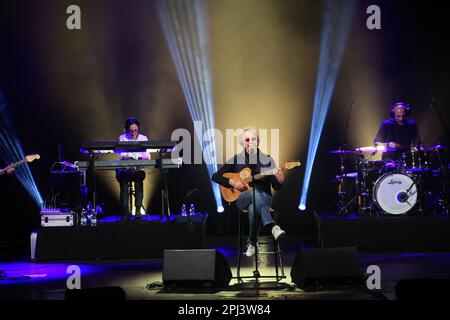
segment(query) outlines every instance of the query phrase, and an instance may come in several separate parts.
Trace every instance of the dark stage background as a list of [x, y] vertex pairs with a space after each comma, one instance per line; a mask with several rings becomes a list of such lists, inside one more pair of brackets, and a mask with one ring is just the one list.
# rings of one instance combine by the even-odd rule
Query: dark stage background
[[[168, 139], [175, 128], [194, 130], [186, 105], [152, 1], [4, 1], [0, 5], [0, 87], [6, 96], [16, 130], [14, 134], [20, 139], [26, 154], [39, 153], [42, 158], [29, 166], [44, 200], [49, 191], [49, 169], [58, 159], [58, 145], [64, 145], [65, 160], [70, 162], [86, 159], [78, 152], [81, 142], [87, 140], [114, 140], [122, 132], [123, 122], [130, 116], [135, 116], [142, 121], [142, 131], [152, 139]], [[382, 120], [388, 119], [388, 105], [400, 100], [410, 103], [425, 145], [430, 146], [443, 139], [443, 130], [436, 114], [430, 106], [433, 97], [448, 124], [450, 97], [449, 93], [450, 49], [448, 38], [450, 14], [441, 1], [359, 1], [313, 170], [307, 212], [301, 213], [297, 209], [303, 180], [304, 166], [289, 173], [285, 187], [276, 195], [274, 206], [280, 213], [280, 223], [289, 232], [311, 236], [313, 232], [312, 214], [314, 210], [327, 210], [336, 196], [333, 178], [338, 172], [338, 159], [326, 151], [338, 148], [343, 143], [345, 120], [351, 100], [355, 100], [349, 125], [347, 145], [351, 148], [370, 145]], [[299, 1], [211, 1], [212, 52], [213, 68], [218, 80], [214, 85], [217, 99], [216, 122], [219, 129], [236, 128], [248, 124], [255, 124], [259, 127], [280, 128], [281, 145], [289, 140], [288, 147], [282, 147], [281, 154], [288, 158], [306, 161], [319, 51], [323, 1]], [[240, 17], [248, 20], [234, 27], [250, 33], [253, 19], [259, 19], [258, 10], [250, 11], [260, 6], [276, 18], [270, 21], [289, 38], [299, 42], [298, 53], [294, 45], [278, 40], [278, 49], [259, 69], [254, 63], [242, 43], [236, 44], [237, 55], [246, 57], [235, 69], [240, 79], [225, 75], [223, 61], [233, 59], [223, 53], [232, 50], [221, 47], [220, 30], [228, 26], [213, 21], [224, 21], [224, 16], [241, 7]], [[248, 116], [235, 125], [228, 120], [234, 111], [225, 96], [244, 91], [262, 68], [268, 74], [280, 64], [284, 70], [277, 75], [280, 85], [279, 95], [301, 92], [301, 100], [292, 103], [299, 108], [258, 123], [256, 117], [272, 110], [246, 97]], [[232, 232], [234, 223], [230, 213], [217, 214], [206, 168], [201, 165], [188, 165], [169, 173], [169, 182], [172, 211], [177, 213], [186, 194], [196, 188], [197, 207], [209, 214], [208, 229], [211, 234]], [[39, 209], [14, 176], [1, 177], [0, 238], [27, 238], [31, 229], [39, 225]], [[99, 201], [107, 214], [115, 215], [118, 207], [117, 189], [111, 175], [98, 182]], [[82, 11], [82, 30], [70, 31], [65, 27], [66, 9], [69, 4], [78, 4]], [[382, 13], [382, 30], [366, 29], [366, 8], [373, 3], [379, 5]], [[159, 186], [155, 186], [148, 208], [152, 214], [160, 214]], [[292, 60], [280, 58], [281, 62], [271, 64], [271, 58], [285, 47]], [[259, 35], [269, 51], [272, 41], [269, 35]], [[229, 49], [233, 44], [231, 36], [226, 42]], [[296, 74], [303, 76], [296, 83]], [[221, 5], [229, 6], [221, 11]]]

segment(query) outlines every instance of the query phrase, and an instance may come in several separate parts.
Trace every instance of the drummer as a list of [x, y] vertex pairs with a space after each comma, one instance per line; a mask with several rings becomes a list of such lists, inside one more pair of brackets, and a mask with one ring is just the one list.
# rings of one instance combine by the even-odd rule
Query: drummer
[[390, 111], [391, 119], [387, 120], [382, 123], [374, 140], [374, 145], [379, 146], [381, 145], [387, 148], [392, 148], [397, 150], [393, 152], [384, 152], [382, 158], [384, 161], [395, 161], [399, 160], [403, 152], [407, 150], [411, 147], [415, 147], [419, 148], [421, 144], [421, 141], [416, 122], [407, 118], [411, 115], [411, 107], [407, 104], [403, 102], [398, 102], [390, 107]]

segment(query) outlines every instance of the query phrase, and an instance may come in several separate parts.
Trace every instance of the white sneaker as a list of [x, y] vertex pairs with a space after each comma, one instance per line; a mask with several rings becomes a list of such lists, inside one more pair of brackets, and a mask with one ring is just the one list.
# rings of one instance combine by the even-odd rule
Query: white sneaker
[[283, 237], [286, 233], [285, 231], [281, 229], [278, 225], [275, 225], [272, 229], [272, 234], [275, 240], [277, 240], [281, 237]]
[[248, 257], [252, 257], [254, 256], [256, 251], [255, 246], [251, 245], [253, 244], [248, 244], [247, 246], [247, 250], [245, 254]]

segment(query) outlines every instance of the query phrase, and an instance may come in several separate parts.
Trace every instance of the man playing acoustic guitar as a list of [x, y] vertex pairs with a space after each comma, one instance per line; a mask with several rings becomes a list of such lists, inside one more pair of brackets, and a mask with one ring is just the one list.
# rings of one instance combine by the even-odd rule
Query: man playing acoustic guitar
[[[243, 146], [244, 150], [229, 160], [212, 176], [212, 180], [221, 185], [222, 189], [227, 189], [231, 192], [237, 192], [238, 196], [236, 204], [239, 209], [248, 209], [249, 227], [249, 235], [246, 256], [251, 257], [255, 255], [255, 247], [257, 244], [257, 238], [261, 229], [261, 221], [263, 226], [270, 226], [275, 240], [286, 234], [274, 221], [269, 211], [272, 204], [271, 186], [276, 190], [280, 189], [284, 183], [285, 177], [282, 169], [276, 166], [273, 159], [259, 150], [259, 137], [255, 128], [248, 127], [244, 129], [242, 134], [239, 138], [239, 142]], [[266, 175], [259, 179], [255, 179], [249, 185], [245, 180], [240, 178], [239, 173], [247, 170], [250, 169], [253, 175], [261, 173], [265, 170], [270, 171], [270, 174]], [[255, 223], [253, 200], [253, 193], [252, 186], [255, 190], [256, 224]]]

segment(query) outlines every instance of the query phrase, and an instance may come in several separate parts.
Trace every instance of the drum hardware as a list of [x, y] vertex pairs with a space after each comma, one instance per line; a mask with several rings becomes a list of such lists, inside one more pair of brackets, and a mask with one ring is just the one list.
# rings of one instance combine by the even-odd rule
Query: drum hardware
[[[345, 203], [347, 192], [345, 186], [346, 173], [344, 161], [344, 156], [348, 154], [352, 154], [356, 153], [352, 150], [346, 150], [347, 142], [347, 135], [351, 116], [352, 110], [355, 106], [355, 102], [353, 98], [352, 98], [349, 104], [344, 131], [342, 147], [340, 147], [337, 153], [340, 155], [340, 176], [338, 193], [339, 199], [338, 205], [339, 209], [339, 215], [343, 212], [348, 215], [348, 207]], [[336, 151], [330, 152], [336, 154]]]
[[441, 187], [442, 185], [441, 191], [442, 209], [444, 214], [448, 216], [449, 214], [449, 192], [448, 173], [449, 159], [448, 152], [448, 148], [450, 145], [450, 131], [446, 124], [442, 115], [437, 105], [435, 97], [433, 98], [430, 105], [435, 112], [438, 117], [445, 135], [445, 142], [446, 142], [445, 146], [437, 145], [441, 148], [434, 148], [444, 153], [443, 161], [441, 163]]
[[448, 179], [448, 175], [450, 167], [450, 164], [445, 164], [445, 163], [439, 167], [439, 180], [440, 188], [438, 198], [439, 208], [441, 208], [441, 212], [446, 216], [449, 216], [449, 204], [450, 188]]
[[[372, 214], [373, 205], [372, 201], [371, 201], [367, 182], [368, 172], [368, 164], [367, 160], [362, 153], [358, 153], [357, 156], [358, 157], [356, 169], [357, 173], [355, 181], [356, 195], [345, 204], [342, 204], [337, 214], [348, 213], [348, 209], [357, 199], [358, 209], [359, 214]], [[341, 175], [340, 177], [343, 179], [345, 177]], [[343, 184], [345, 183], [341, 180]]]
[[432, 196], [436, 207], [435, 212], [440, 213], [446, 216], [450, 215], [449, 214], [449, 187], [448, 174], [449, 170], [448, 157], [448, 151], [446, 147], [438, 143], [437, 145], [429, 147], [426, 149], [429, 155], [429, 167], [428, 167], [430, 175], [438, 181], [433, 181], [435, 189], [433, 189]]
[[[338, 197], [335, 201], [338, 207], [337, 214], [346, 214], [350, 211], [355, 211], [362, 215], [371, 215], [375, 214], [396, 215], [415, 214], [424, 215], [425, 211], [449, 215], [449, 208], [448, 204], [449, 192], [448, 173], [450, 168], [447, 161], [446, 150], [442, 145], [427, 148], [412, 146], [400, 153], [401, 157], [398, 161], [374, 161], [370, 160], [377, 152], [392, 152], [391, 148], [383, 148], [382, 146], [358, 148], [354, 150], [333, 150], [328, 153], [340, 155], [340, 168], [335, 180], [338, 184]], [[356, 172], [346, 173], [345, 159], [348, 154], [356, 154]], [[439, 153], [439, 163], [430, 156], [430, 152]]]
[[421, 215], [425, 214], [424, 213], [423, 204], [423, 190], [422, 188], [423, 184], [422, 173], [420, 172], [418, 176], [413, 177], [413, 184], [405, 191], [407, 199], [409, 197], [408, 195], [413, 187], [416, 186], [418, 195], [417, 200], [417, 212]]
[[368, 174], [369, 176], [368, 168], [368, 164], [367, 160], [364, 155], [360, 154], [360, 161], [358, 161], [358, 165], [359, 163], [361, 168], [360, 189], [360, 194], [358, 197], [358, 210], [359, 214], [368, 215], [372, 215], [373, 203], [370, 198], [370, 193], [368, 182]]
[[337, 178], [338, 184], [338, 200], [332, 203], [337, 203], [339, 215], [343, 213], [348, 214], [348, 208], [345, 204], [347, 192], [345, 184], [345, 180], [347, 176], [345, 164], [345, 159], [346, 155], [356, 153], [352, 150], [346, 150], [340, 148], [340, 149], [329, 151], [330, 154], [335, 154], [339, 155], [340, 161], [340, 165], [339, 170], [340, 174]]

